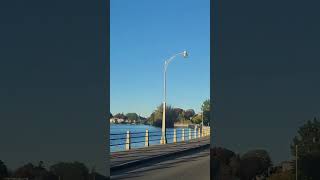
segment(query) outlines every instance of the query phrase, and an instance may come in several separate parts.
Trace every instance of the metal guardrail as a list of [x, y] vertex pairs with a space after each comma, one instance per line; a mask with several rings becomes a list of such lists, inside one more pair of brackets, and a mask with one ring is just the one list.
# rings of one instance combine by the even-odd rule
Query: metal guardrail
[[[123, 137], [111, 138], [110, 141], [116, 141], [118, 140], [125, 141], [120, 143], [110, 144], [110, 147], [119, 146], [121, 146], [125, 145], [125, 150], [129, 150], [132, 149], [132, 144], [144, 143], [144, 147], [148, 147], [150, 146], [150, 142], [159, 141], [160, 143], [161, 137], [161, 131], [153, 132], [149, 132], [147, 128], [145, 132], [130, 132], [128, 129], [126, 133], [122, 133], [110, 134], [111, 136], [126, 136], [124, 137]], [[173, 131], [169, 132], [166, 133], [167, 139], [172, 138], [172, 143], [182, 142], [207, 136], [211, 135], [210, 134], [210, 127], [203, 127], [199, 126], [201, 127], [196, 127], [193, 129], [186, 129], [182, 128], [181, 130], [177, 131], [177, 129], [173, 129]], [[180, 141], [178, 141], [178, 137], [180, 137]], [[139, 140], [143, 138], [145, 139], [143, 140]], [[186, 132], [185, 130], [190, 130]], [[137, 140], [135, 142], [135, 139], [139, 139]], [[152, 138], [152, 137], [156, 137], [157, 138]]]

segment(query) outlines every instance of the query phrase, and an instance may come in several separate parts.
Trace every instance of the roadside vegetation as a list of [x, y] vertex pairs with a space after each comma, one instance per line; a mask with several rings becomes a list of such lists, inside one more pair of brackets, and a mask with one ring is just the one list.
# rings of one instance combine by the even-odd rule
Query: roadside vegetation
[[89, 170], [83, 163], [77, 162], [62, 162], [54, 164], [48, 168], [45, 167], [43, 162], [41, 161], [36, 165], [29, 163], [22, 166], [12, 171], [8, 170], [4, 162], [0, 161], [0, 179], [9, 178], [28, 178], [28, 180], [103, 180], [106, 178], [93, 170], [95, 169]]
[[214, 179], [225, 180], [291, 180], [296, 179], [296, 168], [295, 164], [296, 152], [296, 145], [298, 145], [298, 180], [320, 180], [320, 175], [319, 171], [320, 163], [320, 123], [318, 119], [315, 118], [308, 121], [299, 128], [297, 134], [293, 139], [291, 146], [289, 147], [291, 151], [292, 157], [290, 160], [277, 164], [273, 164], [267, 151], [260, 149], [252, 150], [247, 152], [242, 155], [236, 154], [231, 150], [220, 147], [218, 147], [211, 149], [211, 170]]
[[[166, 127], [170, 128], [174, 127], [175, 122], [176, 123], [181, 124], [201, 124], [203, 119], [204, 126], [205, 125], [209, 125], [210, 119], [210, 100], [208, 99], [203, 102], [201, 106], [201, 112], [196, 113], [193, 109], [186, 109], [186, 110], [179, 108], [170, 106], [170, 105], [166, 106]], [[111, 115], [115, 120], [114, 121], [115, 124], [141, 124], [152, 125], [157, 127], [161, 127], [162, 123], [162, 120], [163, 106], [161, 103], [150, 115], [150, 116], [146, 118], [138, 115], [137, 113], [128, 113], [126, 114], [122, 113], [118, 113], [113, 116]]]

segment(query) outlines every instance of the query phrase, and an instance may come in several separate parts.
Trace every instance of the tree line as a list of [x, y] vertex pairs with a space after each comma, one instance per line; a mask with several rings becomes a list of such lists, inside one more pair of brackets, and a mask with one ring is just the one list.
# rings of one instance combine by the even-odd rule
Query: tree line
[[[201, 107], [202, 113], [200, 114], [196, 114], [194, 110], [190, 109], [184, 110], [180, 108], [175, 108], [171, 106], [166, 106], [166, 127], [170, 128], [174, 127], [174, 123], [189, 123], [198, 124], [202, 123], [202, 117], [203, 119], [204, 125], [208, 125], [210, 121], [210, 101], [209, 99], [204, 101]], [[152, 114], [148, 117], [148, 121], [147, 122], [152, 125], [159, 127], [161, 127], [162, 123], [162, 119], [163, 107], [162, 105], [159, 105], [156, 110], [152, 112]]]
[[[214, 179], [225, 180], [234, 180], [238, 179], [243, 180], [252, 180], [259, 176], [263, 179], [270, 180], [290, 180], [295, 179], [295, 175], [296, 169], [295, 162], [296, 144], [298, 147], [298, 179], [305, 179], [316, 180], [320, 179], [319, 166], [320, 168], [320, 121], [315, 117], [312, 121], [308, 121], [299, 128], [297, 134], [293, 139], [290, 147], [293, 158], [291, 161], [291, 170], [285, 171], [276, 165], [273, 165], [270, 157], [267, 151], [262, 149], [251, 150], [245, 153], [241, 156], [226, 148], [218, 147], [211, 149], [210, 155], [211, 161], [210, 168]], [[62, 162], [51, 165], [48, 169], [45, 167], [43, 162], [41, 161], [36, 165], [29, 163], [20, 167], [13, 171], [9, 170], [6, 166], [4, 162], [0, 160], [0, 179], [9, 177], [18, 178], [29, 178], [29, 180], [60, 180], [86, 180], [97, 180], [106, 178], [95, 172], [94, 168], [90, 170], [83, 164], [79, 162]]]
[[262, 149], [251, 150], [245, 153], [241, 156], [228, 149], [220, 147], [216, 147], [211, 149], [210, 155], [211, 160], [210, 162], [211, 176], [213, 176], [213, 179], [226, 180], [234, 180], [238, 179], [243, 180], [251, 180], [255, 179], [259, 175], [266, 174], [267, 170], [272, 166], [272, 162], [268, 152]]
[[[296, 172], [298, 172], [298, 179], [305, 180], [316, 180], [320, 179], [320, 147], [320, 121], [314, 116], [313, 120], [309, 120], [306, 122], [298, 129], [297, 134], [293, 139], [290, 148], [292, 157], [291, 164], [291, 170], [283, 172], [284, 171], [279, 171], [271, 176], [269, 180], [290, 180], [296, 178]], [[296, 152], [298, 159], [298, 167], [296, 170]]]
[[[203, 119], [204, 126], [205, 125], [209, 125], [210, 119], [210, 99], [207, 99], [202, 103], [201, 108], [202, 113], [198, 113], [197, 115], [193, 109], [187, 109], [185, 110], [180, 108], [176, 108], [169, 105], [166, 106], [166, 127], [170, 128], [174, 127], [174, 123], [183, 123], [190, 124], [188, 123], [197, 124], [201, 124]], [[130, 121], [129, 122], [133, 120], [139, 123], [161, 127], [162, 123], [162, 120], [163, 106], [161, 103], [150, 115], [149, 117], [145, 118], [140, 116], [136, 113], [126, 113], [128, 114], [121, 113], [117, 113], [113, 117], [111, 113], [111, 117], [112, 117], [125, 120], [124, 124], [128, 120]]]
[[121, 119], [125, 121], [119, 122], [116, 120], [116, 124], [120, 124], [124, 123], [123, 124], [131, 122], [133, 122], [133, 121], [137, 123], [138, 124], [144, 124], [147, 119], [147, 118], [141, 116], [136, 113], [128, 113], [126, 114], [122, 113], [118, 113], [113, 116], [110, 112], [111, 115], [109, 116], [112, 118]]
[[11, 172], [7, 167], [4, 162], [0, 160], [0, 179], [9, 178], [27, 178], [30, 180], [103, 180], [107, 177], [105, 177], [96, 172], [93, 167], [90, 171], [83, 163], [77, 162], [60, 162], [52, 165], [47, 169], [44, 165], [43, 161], [41, 161], [36, 165], [29, 163], [22, 166]]
[[320, 123], [318, 119], [314, 117], [313, 121], [309, 120], [298, 129], [297, 134], [293, 139], [290, 147], [291, 153], [293, 158], [289, 161], [291, 167], [287, 170], [278, 165], [273, 165], [270, 157], [267, 151], [260, 149], [248, 151], [241, 156], [228, 149], [220, 147], [216, 147], [212, 149], [210, 154], [211, 158], [211, 162], [210, 166], [213, 178], [221, 180], [234, 180], [238, 179], [243, 180], [255, 180], [259, 178], [265, 180], [291, 180], [296, 178], [296, 146], [298, 150], [298, 180], [320, 180], [320, 175], [319, 171], [320, 163]]

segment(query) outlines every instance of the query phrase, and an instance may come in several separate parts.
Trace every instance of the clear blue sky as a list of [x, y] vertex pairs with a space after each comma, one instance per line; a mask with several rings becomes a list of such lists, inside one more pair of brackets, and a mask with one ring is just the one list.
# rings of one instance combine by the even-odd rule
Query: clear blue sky
[[196, 112], [200, 111], [201, 103], [210, 96], [210, 13], [209, 0], [193, 1], [195, 0], [163, 0], [159, 1], [151, 0], [111, 0], [110, 34], [111, 38], [110, 43], [110, 59], [111, 63], [110, 72], [111, 104], [110, 108], [112, 113], [125, 112], [134, 112], [139, 113], [143, 116], [149, 116], [154, 109], [163, 101], [163, 66], [164, 60], [172, 55], [185, 49], [189, 51], [189, 58], [185, 59], [178, 57], [169, 65], [167, 83], [167, 104], [185, 109], [193, 108]]

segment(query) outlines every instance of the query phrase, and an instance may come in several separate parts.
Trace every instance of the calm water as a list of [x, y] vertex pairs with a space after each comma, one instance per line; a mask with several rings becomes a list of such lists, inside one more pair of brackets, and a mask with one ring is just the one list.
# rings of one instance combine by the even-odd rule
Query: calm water
[[[160, 144], [161, 132], [161, 128], [145, 125], [140, 125], [118, 124], [111, 124], [110, 129], [110, 140], [111, 152], [119, 151], [123, 151], [125, 149], [125, 145], [124, 144], [126, 140], [126, 133], [128, 129], [132, 134], [131, 135], [131, 148], [135, 148], [144, 147], [146, 129], [148, 129], [149, 133], [149, 144], [151, 145]], [[173, 140], [173, 128], [167, 128], [167, 142], [172, 144]], [[177, 142], [181, 141], [182, 133], [182, 128], [176, 128], [177, 130]], [[188, 128], [184, 128], [185, 134], [185, 140], [188, 140], [189, 134], [189, 130]], [[193, 129], [192, 132], [192, 138], [194, 134], [194, 133]], [[120, 144], [122, 145], [117, 145]]]

